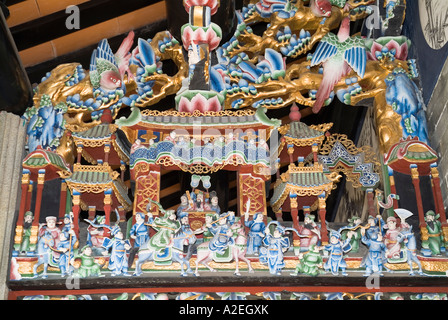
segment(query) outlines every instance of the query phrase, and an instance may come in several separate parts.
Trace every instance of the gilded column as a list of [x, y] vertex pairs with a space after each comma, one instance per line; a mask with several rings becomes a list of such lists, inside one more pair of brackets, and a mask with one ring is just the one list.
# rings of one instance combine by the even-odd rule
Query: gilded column
[[72, 206], [73, 218], [74, 230], [78, 238], [79, 238], [79, 217], [81, 201], [81, 193], [74, 189], [72, 193], [73, 193], [72, 200]]
[[[395, 182], [393, 174], [393, 170], [388, 165], [387, 169], [388, 169], [389, 182], [391, 193], [392, 194], [397, 194]], [[393, 208], [396, 209], [398, 208], [398, 203], [396, 199], [393, 199]]]
[[66, 208], [67, 192], [67, 185], [65, 180], [63, 179], [62, 178], [61, 185], [60, 199], [59, 208], [59, 218], [62, 220], [66, 212]]
[[27, 211], [31, 211], [31, 204], [32, 200], [33, 188], [34, 182], [32, 181], [30, 181], [27, 192], [26, 201], [25, 212]]
[[373, 189], [369, 188], [367, 189], [366, 190], [367, 199], [368, 203], [368, 211], [369, 215], [375, 217], [377, 214], [375, 209], [375, 205]]
[[42, 199], [43, 191], [45, 180], [45, 169], [40, 169], [38, 172], [37, 188], [36, 199], [34, 214], [34, 218], [31, 229], [30, 243], [34, 245], [37, 244], [37, 240], [39, 225], [39, 220], [40, 216]]
[[[290, 193], [289, 196], [290, 200], [290, 204], [291, 214], [293, 221], [293, 226], [297, 231], [299, 227], [298, 210], [298, 199], [297, 194], [293, 193]], [[293, 246], [295, 254], [298, 254], [300, 251], [300, 237], [295, 233], [293, 233]]]
[[318, 197], [318, 208], [319, 208], [318, 212], [321, 224], [321, 240], [323, 245], [328, 244], [329, 239], [328, 236], [328, 232], [326, 224], [326, 205], [325, 192]]
[[423, 231], [424, 228], [426, 231], [426, 223], [424, 217], [424, 211], [423, 207], [421, 191], [420, 186], [420, 182], [418, 169], [416, 164], [412, 164], [410, 165], [411, 171], [412, 183], [414, 187], [416, 197], [418, 214], [419, 217], [420, 227]]
[[20, 245], [22, 241], [23, 229], [23, 224], [24, 216], [26, 209], [26, 205], [27, 191], [29, 187], [30, 183], [30, 171], [26, 169], [24, 169], [22, 173], [21, 190], [21, 198], [18, 218], [15, 230], [14, 246]]
[[104, 146], [104, 164], [107, 165], [108, 165], [109, 161], [110, 149], [110, 144], [108, 143], [107, 142]]
[[446, 214], [443, 201], [442, 193], [440, 185], [440, 180], [438, 168], [437, 163], [433, 163], [430, 167], [431, 171], [431, 180], [434, 196], [435, 194], [434, 200], [436, 207], [437, 212], [440, 216], [440, 220], [442, 224], [443, 233], [445, 239], [448, 239], [448, 223], [446, 218]]
[[288, 144], [287, 147], [287, 152], [289, 156], [290, 163], [293, 163], [294, 162], [293, 157], [294, 149], [294, 145], [290, 144], [292, 145]]
[[112, 189], [108, 189], [104, 191], [104, 202], [103, 200], [104, 205], [105, 219], [105, 224], [110, 225], [110, 217], [112, 201]]

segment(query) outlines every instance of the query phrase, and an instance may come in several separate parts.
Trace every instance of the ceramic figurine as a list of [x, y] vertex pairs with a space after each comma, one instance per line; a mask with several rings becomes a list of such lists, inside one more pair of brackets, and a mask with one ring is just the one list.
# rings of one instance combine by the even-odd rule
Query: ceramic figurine
[[112, 276], [127, 275], [128, 263], [127, 252], [132, 248], [128, 240], [124, 240], [124, 236], [121, 230], [117, 225], [111, 231], [112, 239], [108, 239], [103, 242], [102, 246], [105, 250], [103, 251], [103, 255], [108, 255], [111, 249], [108, 267], [112, 272]]
[[70, 275], [73, 271], [73, 267], [70, 262], [74, 256], [74, 246], [77, 241], [76, 235], [72, 227], [67, 233], [63, 232], [60, 235], [60, 240], [56, 248], [58, 252], [60, 252], [58, 263], [61, 274], [61, 277], [63, 277], [67, 274]]
[[200, 264], [204, 265], [212, 272], [217, 271], [208, 264], [212, 260], [223, 262], [229, 262], [233, 260], [236, 262], [236, 268], [234, 274], [240, 277], [239, 268], [239, 260], [245, 261], [249, 268], [249, 272], [253, 272], [250, 261], [245, 256], [247, 248], [247, 237], [244, 231], [244, 227], [241, 223], [240, 219], [235, 219], [235, 213], [231, 211], [221, 214], [217, 220], [213, 223], [209, 223], [206, 225], [213, 235], [212, 239], [199, 245], [197, 248], [197, 254], [195, 275], [200, 276], [198, 271]]
[[304, 225], [299, 225], [298, 230], [301, 236], [300, 241], [300, 251], [307, 251], [311, 245], [319, 245], [321, 236], [319, 226], [315, 222], [315, 216], [310, 214], [305, 214], [304, 221]]
[[24, 215], [23, 230], [22, 241], [21, 241], [19, 250], [18, 250], [20, 254], [25, 254], [29, 251], [30, 247], [30, 242], [31, 230], [32, 224], [34, 217], [33, 213], [31, 211], [27, 211]]
[[131, 267], [133, 263], [136, 254], [142, 245], [149, 241], [149, 226], [145, 224], [145, 215], [141, 212], [136, 212], [135, 217], [136, 222], [132, 226], [130, 232], [130, 238], [134, 240], [134, 244], [132, 249], [130, 249], [128, 260], [128, 266]]
[[199, 228], [194, 231], [195, 234], [202, 234], [203, 238], [203, 242], [209, 242], [213, 237], [214, 236], [211, 230], [214, 226], [217, 220], [219, 215], [218, 215], [214, 213], [206, 213], [205, 218], [205, 223]]
[[233, 238], [235, 239], [234, 244], [231, 248], [232, 252], [233, 259], [235, 262], [236, 267], [235, 268], [234, 275], [239, 276], [241, 275], [239, 271], [239, 261], [242, 260], [247, 264], [249, 273], [254, 273], [250, 260], [246, 258], [247, 248], [247, 237], [245, 232], [245, 228], [242, 223], [240, 218], [236, 218], [234, 223], [232, 224], [230, 228], [233, 233]]
[[361, 229], [362, 237], [362, 241], [368, 248], [368, 253], [365, 259], [365, 266], [366, 270], [363, 276], [369, 276], [373, 273], [383, 275], [382, 273], [385, 259], [386, 246], [383, 241], [383, 237], [380, 233], [376, 233], [376, 235], [372, 238], [367, 236], [366, 229]]
[[148, 242], [148, 246], [159, 254], [163, 255], [167, 250], [167, 246], [171, 243], [172, 239], [172, 235], [180, 228], [180, 222], [176, 220], [176, 215], [174, 210], [161, 210], [164, 216], [160, 216], [153, 218], [152, 212], [148, 212], [148, 221], [152, 228], [156, 230], [156, 234], [153, 235]]
[[91, 247], [94, 255], [100, 255], [103, 250], [102, 247], [104, 240], [109, 238], [110, 234], [110, 230], [109, 226], [105, 224], [105, 216], [99, 215], [92, 221], [87, 219], [83, 220], [90, 224], [87, 228], [87, 240], [86, 244]]
[[377, 215], [376, 218], [372, 216], [369, 216], [367, 221], [369, 226], [365, 233], [366, 233], [366, 237], [370, 239], [376, 239], [380, 234], [383, 238], [385, 234], [385, 223], [381, 216], [382, 215]]
[[309, 247], [309, 251], [305, 253], [299, 253], [298, 257], [299, 261], [294, 272], [290, 275], [306, 274], [312, 276], [316, 276], [324, 272], [319, 269], [323, 267], [323, 259], [320, 252], [321, 248], [313, 244]]
[[49, 232], [51, 235], [54, 241], [54, 247], [55, 245], [56, 247], [59, 242], [59, 236], [61, 232], [61, 231], [57, 226], [57, 217], [52, 216], [48, 216], [47, 218], [46, 216], [46, 223], [42, 225], [40, 225], [38, 236], [42, 236], [44, 233]]
[[324, 267], [325, 271], [329, 271], [334, 275], [338, 275], [340, 269], [343, 276], [348, 276], [348, 273], [346, 272], [347, 264], [344, 258], [344, 254], [351, 250], [350, 240], [353, 235], [353, 232], [348, 232], [346, 241], [342, 241], [340, 232], [332, 230], [330, 236], [330, 240], [329, 244], [324, 246], [324, 250], [326, 250], [329, 254], [328, 260], [325, 262]]
[[187, 195], [188, 194], [183, 194], [180, 199], [181, 203], [177, 209], [176, 213], [178, 216], [181, 212], [190, 210], [191, 209], [192, 209], [189, 203], [189, 201]]
[[209, 246], [210, 252], [216, 252], [219, 254], [224, 254], [229, 245], [231, 245], [234, 243], [233, 234], [231, 230], [230, 231], [231, 223], [229, 222], [234, 216], [234, 212], [225, 212], [220, 215], [218, 219], [218, 225], [214, 226], [208, 226], [213, 234], [214, 236], [210, 242]]
[[402, 68], [398, 68], [389, 74], [385, 81], [387, 87], [386, 94], [386, 101], [392, 107], [395, 112], [401, 116], [401, 125], [403, 129], [403, 138], [412, 137], [418, 137], [420, 141], [429, 144], [425, 107], [425, 105], [421, 93], [416, 84], [411, 80], [406, 72]]
[[39, 146], [43, 149], [47, 149], [54, 150], [58, 147], [65, 128], [65, 121], [63, 116], [67, 109], [64, 103], [54, 106], [49, 96], [47, 95], [42, 95], [39, 104], [39, 108], [25, 114], [25, 117], [29, 117], [29, 121], [27, 127], [27, 133], [28, 137], [27, 141], [27, 145], [29, 152], [35, 151]]
[[33, 273], [34, 277], [38, 277], [37, 269], [41, 264], [44, 267], [42, 275], [41, 275], [44, 279], [48, 277], [47, 272], [49, 263], [52, 257], [51, 252], [52, 254], [52, 249], [56, 245], [52, 233], [49, 231], [45, 231], [39, 238], [37, 246], [37, 255], [38, 259], [37, 263], [33, 266]]
[[430, 250], [433, 256], [440, 255], [442, 251], [445, 251], [445, 241], [443, 236], [441, 224], [438, 220], [440, 215], [431, 210], [428, 210], [425, 215], [426, 227], [428, 234], [428, 240], [422, 241], [422, 248]]
[[221, 209], [218, 202], [218, 197], [216, 191], [212, 191], [211, 193], [210, 191], [210, 206], [208, 209], [208, 210], [213, 211], [218, 215], [221, 213]]
[[[247, 248], [247, 254], [252, 254], [257, 255], [259, 254], [259, 250], [262, 244], [262, 241], [265, 235], [265, 230], [266, 226], [264, 222], [264, 217], [262, 212], [255, 213], [252, 220], [249, 220], [249, 211], [247, 210], [245, 214], [244, 221], [245, 226], [249, 228], [248, 238], [249, 237]], [[247, 205], [248, 208], [250, 206], [250, 202]]]
[[[156, 260], [165, 262], [165, 263], [174, 261], [179, 263], [181, 267], [181, 275], [186, 275], [184, 265], [186, 265], [188, 271], [190, 268], [189, 262], [184, 255], [185, 246], [195, 245], [196, 238], [192, 233], [184, 234], [184, 229], [181, 228], [181, 222], [176, 219], [176, 215], [174, 210], [166, 210], [157, 202], [150, 200], [151, 203], [158, 206], [162, 216], [154, 218], [151, 212], [148, 213], [149, 218], [148, 220], [149, 224], [156, 232], [156, 234], [140, 247], [138, 253], [138, 258], [135, 263], [135, 270], [133, 274], [134, 276], [138, 276], [142, 275], [142, 264], [146, 261], [150, 260], [154, 261]], [[173, 248], [182, 248], [182, 250], [173, 250]], [[190, 251], [187, 247], [186, 252]]]
[[[68, 237], [69, 231], [73, 229], [73, 225], [71, 220], [71, 216], [70, 214], [66, 214], [65, 216], [64, 214], [63, 224], [64, 224], [62, 228], [61, 227], [61, 232], [66, 234], [67, 238]], [[73, 214], [72, 212], [71, 214]]]
[[[277, 275], [281, 275], [281, 271], [285, 266], [284, 257], [284, 253], [290, 246], [290, 242], [288, 237], [284, 236], [286, 229], [276, 221], [271, 221], [266, 228], [265, 231], [266, 236], [264, 237], [262, 242], [264, 246], [260, 250], [260, 254], [259, 259], [261, 263], [269, 265], [268, 266], [270, 274]], [[269, 226], [274, 224], [276, 226], [272, 234], [270, 230]]]
[[[193, 231], [191, 230], [189, 220], [189, 216], [188, 212], [180, 212], [177, 217], [181, 225], [179, 229], [174, 236], [176, 239], [180, 239], [182, 241], [176, 241], [173, 245], [173, 250], [177, 250], [180, 255], [184, 257], [181, 262], [186, 268], [186, 272], [182, 271], [180, 276], [185, 276], [189, 273], [193, 274], [189, 261], [193, 254], [197, 246], [197, 239]], [[183, 265], [182, 268], [183, 271]]]
[[132, 30], [122, 43], [120, 47], [114, 55], [106, 39], [103, 39], [99, 44], [97, 48], [93, 51], [90, 64], [90, 80], [94, 88], [100, 88], [106, 92], [113, 91], [117, 89], [122, 89], [124, 85], [123, 79], [126, 72], [129, 78], [133, 78], [133, 74], [129, 69], [129, 61], [132, 55], [129, 52], [133, 43], [134, 33]]
[[367, 60], [367, 56], [363, 41], [360, 37], [350, 37], [350, 18], [347, 17], [342, 20], [340, 28], [337, 35], [329, 33], [324, 36], [316, 49], [311, 62], [311, 66], [317, 65], [323, 62], [323, 79], [317, 92], [316, 100], [313, 109], [313, 113], [318, 113], [321, 108], [324, 104], [325, 100], [328, 99], [336, 83], [343, 77], [349, 74], [352, 69], [360, 78], [364, 78]]
[[[92, 255], [92, 247], [86, 244], [81, 250], [80, 254], [76, 255], [72, 258], [71, 264], [76, 265], [75, 268], [77, 269], [74, 274], [82, 278], [93, 277], [98, 277], [102, 276], [101, 269], [101, 265], [95, 261], [95, 259]], [[80, 260], [80, 264], [75, 264], [76, 259]]]
[[192, 194], [194, 194], [195, 195], [194, 200], [194, 210], [196, 211], [200, 211], [200, 212], [204, 211], [204, 207], [205, 203], [204, 196], [203, 192], [196, 190], [196, 192]]
[[[352, 253], [356, 253], [359, 251], [361, 238], [361, 231], [358, 227], [352, 235], [350, 242], [351, 248], [350, 252]], [[349, 229], [353, 229], [359, 225], [360, 225], [362, 221], [359, 217], [355, 216], [352, 217], [348, 219], [349, 223], [348, 225]], [[344, 241], [347, 239], [347, 236], [350, 231], [348, 230], [343, 230], [341, 233], [341, 240]]]
[[411, 227], [404, 221], [399, 222], [397, 218], [392, 216], [387, 218], [386, 223], [385, 229], [387, 229], [386, 234], [384, 238], [384, 242], [386, 246], [387, 250], [386, 255], [387, 258], [399, 258], [401, 251], [401, 246], [398, 240], [398, 236], [401, 230], [409, 228]]
[[414, 275], [413, 267], [413, 263], [416, 263], [418, 267], [418, 273], [423, 276], [422, 266], [420, 261], [417, 256], [417, 244], [415, 236], [412, 230], [412, 225], [402, 229], [398, 235], [397, 238], [398, 243], [404, 243], [406, 252], [406, 260], [409, 266], [410, 270], [409, 275]]

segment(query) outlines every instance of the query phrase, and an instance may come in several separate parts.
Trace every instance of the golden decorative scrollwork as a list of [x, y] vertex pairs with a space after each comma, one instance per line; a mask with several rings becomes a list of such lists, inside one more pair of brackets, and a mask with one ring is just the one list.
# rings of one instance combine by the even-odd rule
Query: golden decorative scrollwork
[[212, 111], [208, 111], [202, 112], [196, 109], [193, 113], [185, 112], [181, 112], [173, 110], [162, 111], [154, 110], [150, 110], [146, 109], [146, 110], [141, 111], [142, 116], [164, 116], [187, 117], [201, 117], [208, 116], [212, 117], [235, 116], [239, 117], [244, 116], [250, 116], [255, 114], [255, 111], [250, 109], [240, 110], [230, 110]]
[[145, 176], [141, 176], [136, 179], [136, 191], [134, 203], [134, 212], [142, 212], [146, 213], [146, 206], [149, 202], [149, 198], [156, 201], [159, 201], [160, 179], [160, 173], [152, 172]]
[[263, 179], [255, 177], [250, 174], [241, 174], [240, 172], [239, 177], [240, 206], [242, 212], [243, 211], [247, 210], [246, 205], [247, 198], [250, 199], [250, 205], [249, 212], [252, 214], [259, 212], [263, 212], [263, 214], [267, 215], [266, 208], [266, 203], [265, 182]]

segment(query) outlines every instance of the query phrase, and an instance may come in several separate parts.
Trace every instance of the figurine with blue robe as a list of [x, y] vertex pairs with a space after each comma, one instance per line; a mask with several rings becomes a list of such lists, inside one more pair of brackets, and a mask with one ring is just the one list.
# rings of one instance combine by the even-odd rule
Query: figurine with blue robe
[[232, 221], [234, 221], [234, 212], [225, 212], [220, 215], [218, 219], [218, 225], [216, 226], [211, 225], [211, 224], [207, 226], [213, 235], [213, 237], [209, 244], [209, 248], [211, 252], [215, 252], [219, 254], [224, 254], [229, 245], [234, 244], [233, 233], [231, 229]]
[[63, 277], [67, 274], [69, 275], [73, 272], [73, 268], [70, 264], [70, 260], [74, 258], [74, 246], [77, 240], [74, 230], [70, 229], [67, 233], [63, 231], [60, 235], [60, 240], [56, 248], [60, 255], [58, 263], [61, 274], [61, 277]]
[[39, 238], [37, 246], [37, 254], [38, 260], [36, 264], [34, 265], [33, 270], [34, 277], [38, 277], [37, 270], [38, 266], [44, 265], [43, 273], [42, 274], [42, 278], [47, 278], [47, 274], [48, 264], [50, 263], [51, 255], [51, 249], [55, 243], [52, 233], [50, 231], [46, 230]]
[[330, 271], [334, 275], [338, 275], [341, 269], [343, 277], [348, 275], [347, 271], [346, 273], [347, 264], [344, 258], [344, 254], [350, 251], [351, 247], [350, 243], [353, 233], [349, 232], [347, 235], [347, 239], [344, 241], [341, 240], [341, 235], [339, 231], [332, 231], [330, 235], [330, 241], [328, 245], [324, 246], [324, 250], [330, 253], [328, 259], [325, 263], [324, 266], [325, 271]]
[[117, 226], [112, 229], [111, 234], [113, 237], [111, 240], [106, 238], [103, 244], [103, 248], [107, 249], [102, 253], [105, 255], [107, 254], [109, 249], [111, 249], [108, 268], [112, 271], [112, 276], [122, 275], [127, 275], [128, 266], [127, 251], [131, 249], [131, 246], [128, 240], [123, 240], [124, 237], [123, 234], [118, 226]]
[[196, 244], [197, 239], [193, 231], [190, 226], [189, 221], [188, 212], [181, 212], [178, 216], [178, 220], [180, 221], [181, 225], [180, 229], [176, 233], [174, 236], [176, 237], [180, 235], [184, 238], [182, 248], [175, 248], [175, 244], [173, 247], [174, 248], [186, 255], [187, 259], [190, 259], [194, 249], [197, 247], [197, 242]]
[[249, 228], [247, 248], [247, 254], [252, 254], [259, 255], [259, 250], [262, 245], [262, 241], [265, 235], [266, 226], [264, 222], [264, 218], [263, 213], [260, 212], [253, 215], [253, 220], [249, 220], [249, 211], [247, 211], [245, 215], [245, 226]]
[[[285, 267], [284, 256], [284, 252], [290, 247], [290, 243], [289, 238], [284, 236], [286, 231], [284, 227], [277, 223], [275, 229], [272, 234], [268, 226], [265, 230], [266, 235], [262, 241], [263, 246], [260, 250], [260, 254], [259, 259], [262, 264], [268, 264], [269, 272], [274, 275], [281, 275], [281, 270]], [[276, 223], [276, 221], [274, 221], [269, 224]]]
[[385, 254], [386, 249], [386, 245], [384, 244], [382, 235], [380, 233], [377, 238], [371, 239], [366, 236], [367, 233], [365, 229], [361, 229], [362, 237], [361, 241], [369, 248], [368, 254], [365, 256], [364, 262], [366, 270], [364, 276], [368, 276], [373, 273], [377, 273], [382, 275], [382, 272]]
[[188, 199], [187, 194], [183, 194], [180, 199], [181, 203], [177, 209], [176, 212], [176, 213], [178, 216], [181, 212], [189, 210], [193, 208], [191, 207]]
[[70, 231], [73, 227], [71, 221], [70, 215], [69, 214], [65, 214], [64, 219], [63, 218], [64, 225], [61, 230], [63, 234], [64, 232], [66, 236], [68, 239], [69, 237], [69, 233]]
[[376, 217], [370, 216], [368, 218], [368, 224], [371, 226], [367, 229], [366, 233], [366, 237], [370, 239], [376, 239], [380, 233], [383, 238], [385, 234], [385, 230], [384, 228], [386, 224], [384, 220], [382, 219], [381, 215], [377, 215]]
[[149, 241], [150, 237], [149, 236], [149, 226], [145, 222], [145, 215], [141, 212], [136, 212], [135, 217], [136, 223], [132, 225], [130, 232], [130, 238], [134, 240], [134, 247], [130, 250], [129, 255], [128, 263], [129, 267], [132, 266], [133, 260], [134, 262], [135, 255], [138, 251], [142, 245]]

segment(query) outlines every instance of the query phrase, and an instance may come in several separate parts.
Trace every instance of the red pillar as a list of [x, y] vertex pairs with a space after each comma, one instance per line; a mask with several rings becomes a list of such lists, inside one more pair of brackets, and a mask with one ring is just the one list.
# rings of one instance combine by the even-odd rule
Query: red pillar
[[125, 212], [123, 206], [119, 206], [117, 207], [120, 219], [120, 222], [125, 222], [126, 220]]
[[94, 206], [89, 206], [88, 209], [88, 218], [89, 220], [93, 220], [95, 219], [96, 211], [96, 207]]
[[[393, 175], [393, 171], [389, 166], [388, 168], [389, 182], [390, 186], [391, 194], [397, 194], [394, 177]], [[396, 209], [398, 208], [398, 203], [397, 199], [393, 199], [393, 208]]]
[[314, 163], [318, 163], [318, 143], [317, 145], [316, 143], [312, 145], [313, 159]]
[[65, 216], [66, 210], [67, 192], [67, 185], [64, 179], [63, 181], [62, 179], [61, 184], [60, 200], [59, 209], [59, 217], [61, 220]]
[[[290, 193], [289, 198], [290, 196], [290, 206], [291, 210], [290, 211], [293, 221], [293, 226], [297, 231], [299, 228], [298, 207], [298, 199], [297, 194], [293, 193]], [[293, 236], [293, 245], [294, 253], [297, 254], [300, 252], [300, 238], [294, 231]]]
[[287, 152], [289, 156], [290, 163], [294, 163], [293, 155], [294, 151], [294, 145], [287, 145]]
[[104, 146], [104, 163], [105, 165], [109, 163], [110, 148], [110, 144], [108, 143], [107, 142]]
[[110, 217], [112, 201], [112, 189], [108, 189], [104, 191], [104, 204], [105, 220], [105, 224], [110, 225]]
[[31, 211], [31, 205], [33, 189], [34, 182], [32, 181], [30, 181], [28, 188], [26, 197], [26, 201], [25, 212], [27, 211]]
[[329, 240], [328, 234], [328, 230], [326, 224], [326, 205], [325, 192], [318, 197], [318, 200], [319, 208], [318, 212], [321, 224], [321, 238], [322, 244], [328, 244]]
[[124, 174], [126, 169], [126, 165], [124, 161], [120, 160], [120, 178], [123, 183], [124, 181]]
[[81, 164], [82, 152], [83, 146], [82, 144], [78, 144], [77, 147], [77, 164]]
[[366, 190], [367, 199], [368, 203], [368, 211], [369, 215], [375, 217], [377, 214], [375, 208], [374, 196], [373, 189], [370, 188]]
[[424, 217], [424, 212], [421, 193], [419, 175], [417, 165], [413, 164], [410, 165], [411, 171], [412, 182], [413, 184], [416, 196], [417, 206], [420, 225], [420, 227], [426, 227], [426, 223]]
[[20, 245], [22, 241], [23, 229], [23, 225], [24, 215], [26, 210], [26, 206], [27, 192], [29, 188], [30, 178], [30, 171], [26, 169], [24, 169], [22, 173], [21, 190], [21, 199], [18, 218], [15, 230], [15, 234], [14, 243], [16, 245]]
[[32, 225], [35, 227], [38, 227], [39, 220], [41, 208], [42, 197], [45, 180], [45, 169], [40, 169], [38, 172], [38, 180], [36, 197], [36, 201], [34, 215], [34, 220]]
[[73, 224], [74, 230], [76, 234], [77, 238], [79, 238], [79, 219], [80, 207], [81, 197], [81, 193], [76, 190], [73, 190], [73, 196], [72, 201], [73, 207], [72, 205], [73, 219]]
[[443, 226], [448, 226], [447, 220], [446, 217], [446, 213], [444, 207], [443, 199], [440, 185], [440, 181], [438, 169], [436, 163], [431, 164], [431, 176], [433, 188], [433, 193], [434, 191], [435, 197], [434, 201], [436, 204], [436, 209], [438, 214], [440, 214], [440, 220]]

